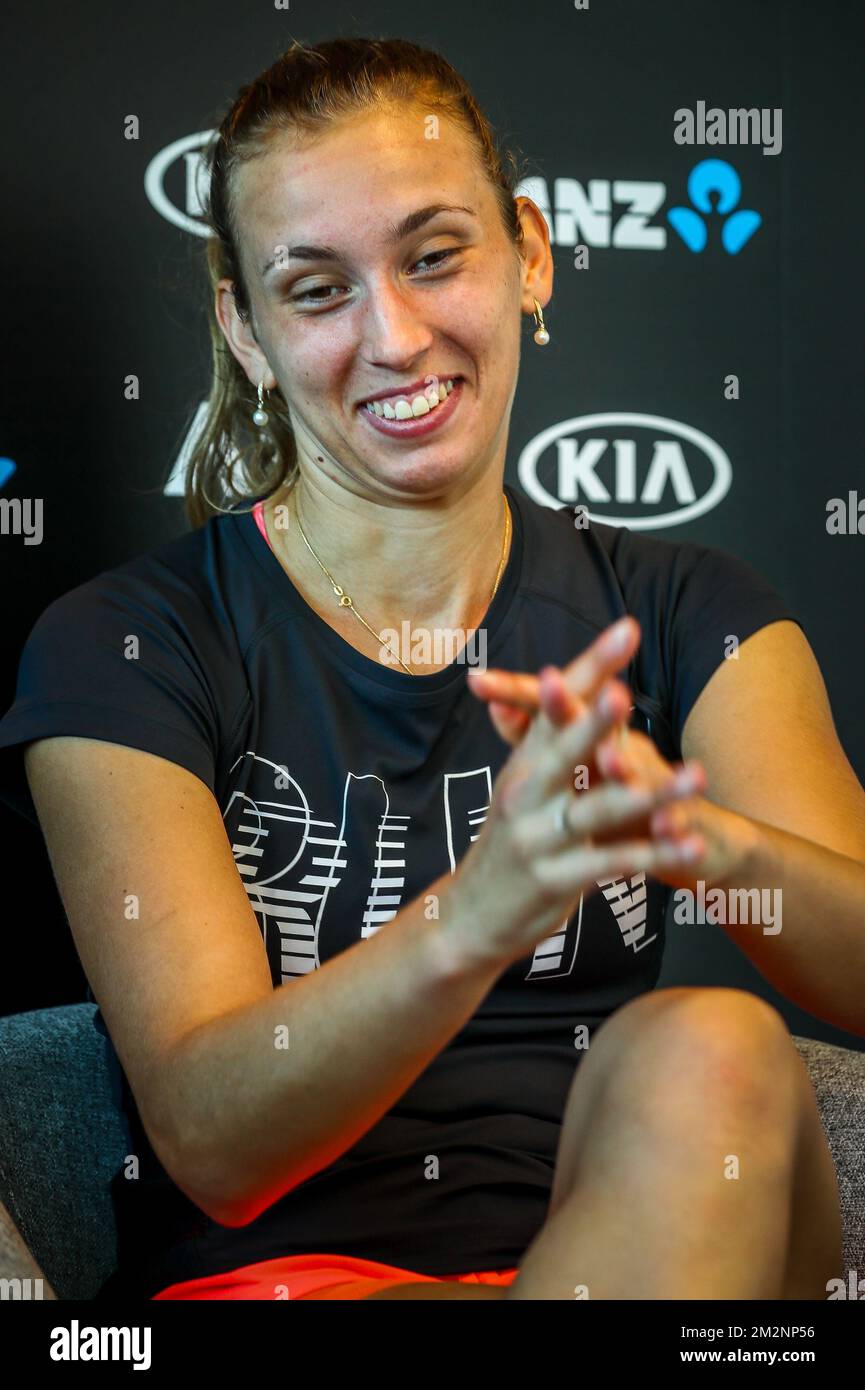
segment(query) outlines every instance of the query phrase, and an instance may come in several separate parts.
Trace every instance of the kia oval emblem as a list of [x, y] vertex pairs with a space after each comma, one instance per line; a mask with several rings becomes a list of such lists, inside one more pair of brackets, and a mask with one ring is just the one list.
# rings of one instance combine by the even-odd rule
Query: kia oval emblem
[[[213, 135], [214, 131], [203, 131], [186, 136], [173, 142], [161, 150], [150, 161], [144, 174], [144, 187], [147, 198], [156, 211], [168, 221], [181, 229], [200, 236], [209, 236], [209, 230], [202, 217], [204, 199], [207, 192], [208, 172], [204, 158], [204, 150]], [[183, 160], [182, 182], [185, 206], [182, 210], [172, 202], [166, 191], [165, 182], [168, 171], [177, 160]]]
[[[716, 507], [732, 486], [731, 460], [717, 442], [698, 429], [673, 419], [640, 413], [607, 412], [571, 418], [545, 429], [523, 448], [518, 461], [518, 478], [527, 495], [540, 505], [556, 508], [566, 505], [581, 506], [591, 520], [641, 531], [686, 523]], [[555, 475], [555, 493], [541, 482], [538, 466], [545, 452], [555, 446], [556, 456], [548, 472]], [[671, 493], [677, 505], [671, 510], [649, 514], [648, 509]], [[644, 507], [644, 513], [617, 514], [615, 509], [625, 503]]]

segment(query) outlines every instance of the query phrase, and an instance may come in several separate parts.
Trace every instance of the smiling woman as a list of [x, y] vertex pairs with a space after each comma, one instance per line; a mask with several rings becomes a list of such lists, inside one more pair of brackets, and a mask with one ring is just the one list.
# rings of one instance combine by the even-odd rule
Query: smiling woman
[[[83, 584], [45, 611], [27, 642], [15, 705], [0, 725], [0, 746], [26, 746], [26, 773], [76, 944], [113, 1047], [140, 1180], [114, 1179], [122, 1260], [106, 1292], [165, 1298], [707, 1298], [821, 1297], [838, 1267], [841, 1234], [834, 1171], [806, 1070], [776, 1010], [738, 989], [657, 990], [669, 890], [694, 878], [785, 886], [784, 933], [742, 945], [790, 996], [856, 1023], [861, 1019], [863, 865], [852, 858], [861, 793], [842, 756], [794, 614], [754, 568], [714, 547], [661, 540], [538, 505], [503, 480], [524, 321], [542, 325], [554, 278], [548, 231], [463, 80], [443, 57], [401, 40], [341, 39], [290, 50], [240, 92], [212, 142], [208, 248], [214, 365], [208, 416], [186, 481], [191, 533]], [[838, 806], [831, 847], [809, 842], [823, 795]], [[469, 690], [465, 660], [476, 632], [493, 668]], [[821, 897], [832, 911], [814, 963], [808, 936]], [[733, 803], [726, 812], [701, 797], [709, 771]], [[741, 1153], [743, 1182], [721, 1182], [722, 1156]], [[116, 928], [132, 900], [140, 917], [135, 933]], [[395, 654], [385, 637], [405, 625], [412, 641]], [[805, 706], [811, 723], [795, 743], [788, 732]], [[443, 657], [438, 637], [457, 632], [460, 646]], [[702, 761], [678, 765], [691, 738]], [[743, 658], [723, 661], [734, 633]], [[777, 814], [794, 833], [761, 825]]]
[[[222, 124], [209, 153], [210, 175], [208, 266], [214, 293], [211, 329], [216, 369], [207, 418], [192, 457], [188, 491], [190, 520], [197, 525], [211, 513], [210, 493], [226, 493], [228, 449], [243, 459], [249, 492], [273, 497], [303, 473], [310, 520], [320, 492], [335, 496], [327, 481], [338, 472], [342, 501], [348, 488], [360, 521], [372, 522], [407, 486], [435, 505], [414, 521], [426, 530], [437, 512], [440, 532], [453, 521], [435, 489], [459, 476], [461, 493], [470, 493], [465, 526], [487, 532], [485, 550], [494, 551], [497, 528], [482, 520], [496, 515], [496, 488], [481, 481], [504, 456], [505, 432], [519, 352], [519, 309], [528, 314], [550, 297], [552, 265], [546, 221], [532, 202], [513, 197], [522, 169], [515, 154], [499, 154], [492, 131], [466, 83], [441, 56], [407, 43], [337, 40], [311, 51], [296, 43], [260, 81], [246, 88]], [[269, 393], [267, 428], [250, 435], [251, 383]], [[430, 437], [451, 419], [447, 444], [439, 432], [433, 460], [429, 449], [381, 448], [384, 440]], [[448, 410], [417, 414], [413, 399], [432, 388]], [[469, 435], [477, 458], [469, 478], [463, 464]], [[366, 401], [392, 402], [371, 420]], [[403, 425], [399, 401], [407, 401], [413, 417]], [[418, 589], [427, 594], [429, 576], [420, 575]]]
[[[191, 521], [207, 516], [211, 491], [226, 493], [228, 448], [245, 461], [248, 487], [265, 496], [264, 508], [278, 561], [319, 615], [362, 653], [381, 650], [380, 628], [362, 616], [409, 611], [417, 627], [473, 629], [484, 615], [512, 525], [501, 483], [520, 348], [520, 314], [534, 314], [551, 295], [552, 263], [547, 224], [532, 200], [513, 197], [519, 170], [515, 156], [502, 157], [467, 85], [443, 58], [408, 43], [338, 40], [315, 52], [296, 45], [239, 101], [220, 127], [211, 150], [209, 269], [213, 291], [214, 382], [207, 419], [192, 457], [188, 492]], [[334, 608], [320, 582], [322, 572], [346, 576], [363, 599]], [[298, 525], [276, 527], [274, 515], [281, 506]], [[433, 672], [435, 665], [399, 662], [404, 669]], [[261, 397], [257, 413], [250, 382]]]

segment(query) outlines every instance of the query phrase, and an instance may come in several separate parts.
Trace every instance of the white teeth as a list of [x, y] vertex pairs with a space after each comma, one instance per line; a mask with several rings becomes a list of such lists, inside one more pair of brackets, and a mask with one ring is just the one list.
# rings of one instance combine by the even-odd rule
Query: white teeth
[[446, 381], [440, 381], [438, 385], [430, 384], [423, 394], [416, 394], [410, 401], [408, 397], [399, 397], [392, 400], [366, 402], [366, 410], [388, 419], [407, 419], [424, 415], [434, 408], [451, 393], [454, 383], [453, 378]]

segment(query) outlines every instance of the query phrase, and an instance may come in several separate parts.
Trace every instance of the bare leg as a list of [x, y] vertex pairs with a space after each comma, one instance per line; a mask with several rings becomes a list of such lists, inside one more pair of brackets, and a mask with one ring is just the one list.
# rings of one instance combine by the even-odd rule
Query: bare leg
[[[680, 988], [652, 991], [616, 1012], [597, 1034], [577, 1074], [566, 1107], [547, 1222], [525, 1255], [518, 1278], [510, 1288], [422, 1282], [382, 1289], [368, 1296], [377, 1299], [482, 1298], [573, 1299], [580, 1285], [594, 1298], [643, 1298], [824, 1299], [827, 1280], [842, 1272], [842, 1226], [836, 1174], [807, 1069], [778, 1012], [749, 993], [740, 990]], [[739, 1161], [739, 1177], [733, 1176], [732, 1159]]]
[[575, 1078], [564, 1118], [548, 1220], [528, 1250], [506, 1298], [559, 1299], [825, 1297], [825, 1283], [841, 1262], [836, 1180], [806, 1069], [778, 1012], [745, 991], [722, 989], [674, 989], [642, 996], [613, 1015], [598, 1032]]

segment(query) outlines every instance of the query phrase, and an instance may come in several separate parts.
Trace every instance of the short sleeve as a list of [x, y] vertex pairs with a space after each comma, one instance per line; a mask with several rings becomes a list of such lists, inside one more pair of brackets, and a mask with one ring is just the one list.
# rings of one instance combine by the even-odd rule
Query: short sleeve
[[687, 541], [677, 542], [620, 527], [611, 541], [614, 563], [627, 610], [640, 621], [642, 638], [636, 661], [635, 677], [640, 690], [648, 696], [656, 711], [658, 730], [668, 728], [663, 740], [670, 756], [681, 757], [681, 737], [687, 717], [709, 680], [731, 647], [730, 638], [736, 638], [740, 644], [760, 629], [776, 621], [791, 620], [804, 629], [803, 623], [774, 587], [752, 564], [720, 548]]
[[151, 752], [185, 767], [214, 789], [218, 741], [218, 716], [209, 679], [196, 637], [197, 619], [188, 607], [179, 609], [139, 581], [107, 572], [52, 601], [30, 631], [19, 661], [14, 702], [0, 722], [0, 799], [38, 827], [38, 821], [24, 770], [23, 749], [31, 740], [67, 734], [104, 740]]

